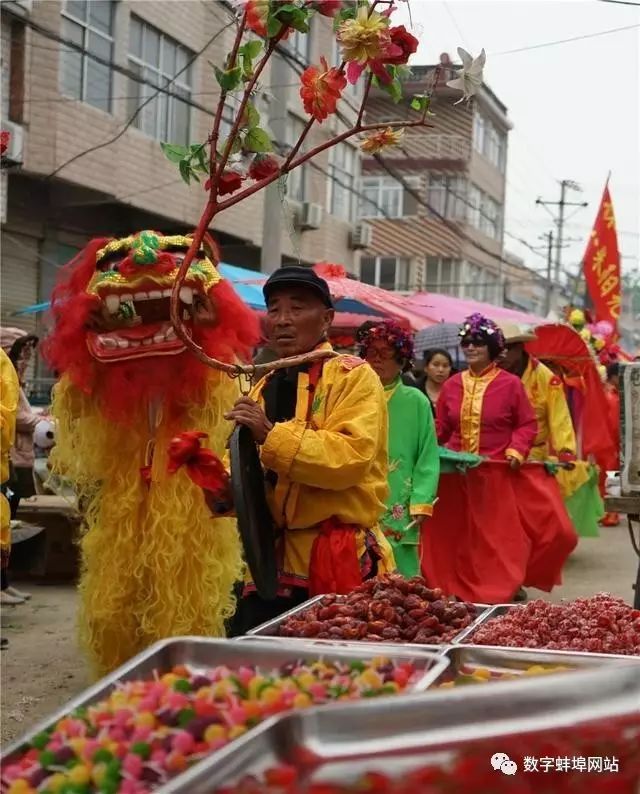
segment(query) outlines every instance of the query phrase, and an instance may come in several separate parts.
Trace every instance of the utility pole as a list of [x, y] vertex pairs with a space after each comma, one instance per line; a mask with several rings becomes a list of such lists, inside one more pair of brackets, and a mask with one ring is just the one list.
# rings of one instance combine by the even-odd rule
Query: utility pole
[[545, 318], [549, 315], [551, 309], [552, 287], [552, 275], [553, 253], [553, 231], [550, 231], [544, 236], [547, 240], [547, 267], [545, 293]]
[[555, 262], [554, 281], [556, 286], [559, 285], [562, 272], [561, 253], [564, 247], [563, 242], [563, 235], [565, 219], [565, 207], [572, 206], [583, 208], [588, 206], [588, 202], [572, 202], [566, 200], [567, 188], [581, 193], [581, 188], [575, 181], [563, 179], [560, 184], [561, 186], [560, 201], [552, 201], [544, 200], [539, 197], [536, 201], [536, 205], [547, 206], [558, 206], [558, 215], [554, 219], [557, 228], [557, 232], [555, 244]]

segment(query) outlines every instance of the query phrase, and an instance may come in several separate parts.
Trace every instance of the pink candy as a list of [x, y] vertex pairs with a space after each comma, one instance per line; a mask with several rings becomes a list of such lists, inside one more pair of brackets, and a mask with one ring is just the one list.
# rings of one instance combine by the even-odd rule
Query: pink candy
[[195, 745], [195, 739], [188, 731], [180, 731], [174, 735], [172, 739], [172, 745], [173, 749], [184, 754], [188, 754], [192, 752]]

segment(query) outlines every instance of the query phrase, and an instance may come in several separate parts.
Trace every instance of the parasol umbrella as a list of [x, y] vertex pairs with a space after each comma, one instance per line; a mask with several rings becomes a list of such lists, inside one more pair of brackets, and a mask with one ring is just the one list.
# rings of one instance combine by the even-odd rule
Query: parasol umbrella
[[440, 348], [445, 350], [451, 355], [454, 365], [458, 370], [467, 366], [459, 344], [460, 340], [459, 332], [461, 327], [458, 323], [448, 322], [441, 322], [423, 329], [417, 332], [415, 337], [414, 344], [416, 355], [422, 357], [427, 349]]

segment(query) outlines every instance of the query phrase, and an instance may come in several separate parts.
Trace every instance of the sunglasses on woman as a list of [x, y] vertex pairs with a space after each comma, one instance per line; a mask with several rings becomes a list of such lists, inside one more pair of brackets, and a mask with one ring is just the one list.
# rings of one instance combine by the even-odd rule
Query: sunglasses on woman
[[462, 348], [466, 348], [472, 346], [476, 348], [487, 347], [487, 342], [483, 338], [479, 337], [466, 337], [461, 340], [460, 345]]

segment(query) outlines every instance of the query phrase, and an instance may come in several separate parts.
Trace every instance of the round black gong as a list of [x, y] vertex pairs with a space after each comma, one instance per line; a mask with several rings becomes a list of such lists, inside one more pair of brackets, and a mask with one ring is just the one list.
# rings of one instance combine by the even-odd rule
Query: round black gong
[[232, 493], [238, 526], [244, 549], [244, 556], [259, 596], [267, 600], [272, 600], [277, 596], [278, 580], [275, 540], [275, 526], [266, 500], [264, 474], [256, 446], [249, 428], [239, 424], [234, 430], [229, 440], [231, 480]]

